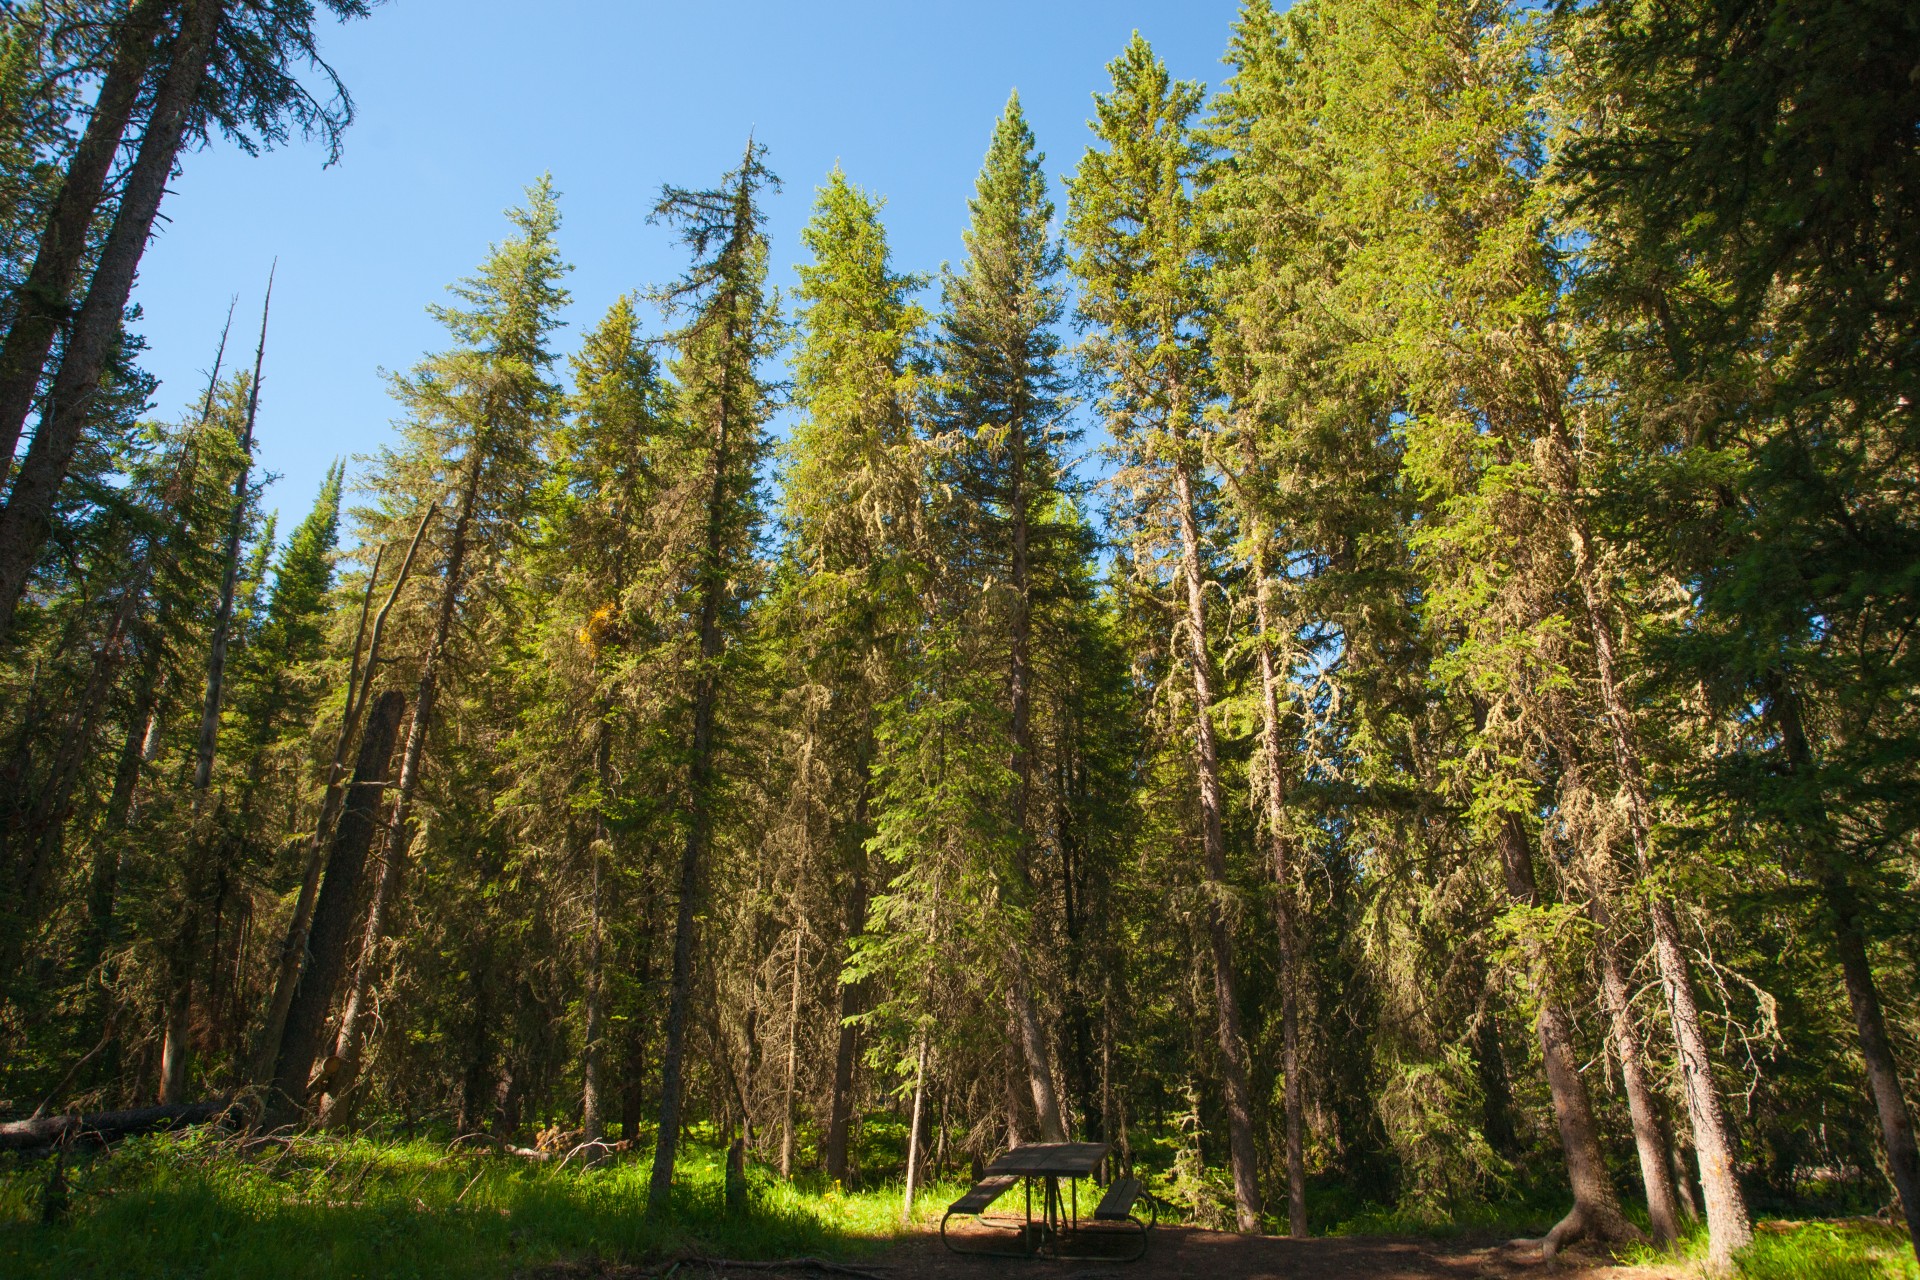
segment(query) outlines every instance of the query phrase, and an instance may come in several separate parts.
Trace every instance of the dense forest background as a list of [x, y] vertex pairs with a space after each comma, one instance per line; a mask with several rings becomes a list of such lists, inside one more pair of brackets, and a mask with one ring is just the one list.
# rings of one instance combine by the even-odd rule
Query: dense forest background
[[[1920, 10], [1893, 1], [1501, 4], [1486, 0], [1248, 0], [1214, 89], [1173, 79], [1140, 37], [1116, 54], [1066, 189], [1051, 192], [1016, 95], [991, 130], [959, 263], [922, 275], [891, 259], [882, 198], [839, 170], [823, 176], [799, 246], [769, 245], [762, 212], [775, 160], [751, 140], [711, 186], [663, 187], [652, 216], [680, 238], [687, 268], [567, 335], [562, 197], [542, 178], [442, 305], [446, 345], [395, 376], [392, 442], [335, 470], [305, 519], [279, 530], [253, 463], [272, 314], [234, 316], [197, 404], [177, 422], [151, 421], [133, 278], [183, 148], [339, 139], [352, 105], [319, 56], [319, 20], [368, 17], [364, 0], [39, 0], [6, 4], [0, 35], [0, 482], [0, 1104], [16, 1115], [243, 1096], [268, 1120], [604, 1143], [652, 1155], [653, 1196], [665, 1200], [685, 1135], [743, 1144], [780, 1175], [856, 1182], [968, 1169], [1015, 1141], [1105, 1140], [1198, 1223], [1298, 1233], [1364, 1202], [1438, 1220], [1502, 1198], [1573, 1204], [1548, 1242], [1672, 1238], [1702, 1216], [1723, 1266], [1764, 1209], [1920, 1213], [1910, 1098], [1920, 1078], [1920, 409]], [[766, 286], [774, 253], [804, 257], [791, 297]]]

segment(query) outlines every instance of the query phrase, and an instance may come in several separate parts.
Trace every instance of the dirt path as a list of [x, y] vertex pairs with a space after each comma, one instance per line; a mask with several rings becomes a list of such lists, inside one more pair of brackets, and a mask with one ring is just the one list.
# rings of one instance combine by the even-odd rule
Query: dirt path
[[[1183, 1228], [1156, 1229], [1146, 1256], [1135, 1262], [1088, 1260], [1068, 1262], [955, 1256], [932, 1234], [911, 1237], [872, 1257], [847, 1262], [848, 1268], [884, 1280], [1199, 1280], [1690, 1280], [1693, 1274], [1680, 1267], [1622, 1267], [1572, 1252], [1549, 1264], [1534, 1249], [1491, 1240], [1441, 1241], [1387, 1237], [1321, 1238], [1299, 1241], [1276, 1238], [1254, 1238]], [[706, 1266], [690, 1260], [675, 1269], [675, 1280], [843, 1280], [834, 1274], [803, 1266], [748, 1270]], [[521, 1274], [528, 1280], [639, 1280], [660, 1275], [662, 1267], [644, 1269], [604, 1263], [569, 1263]]]
[[1399, 1280], [1490, 1280], [1682, 1280], [1688, 1274], [1679, 1267], [1638, 1268], [1614, 1266], [1574, 1252], [1548, 1264], [1536, 1250], [1491, 1240], [1434, 1240], [1369, 1237], [1308, 1239], [1255, 1238], [1183, 1228], [1162, 1228], [1155, 1231], [1145, 1258], [1129, 1263], [1096, 1261], [1058, 1262], [955, 1257], [934, 1236], [905, 1241], [874, 1260], [874, 1270], [889, 1277], [927, 1277], [934, 1280], [1168, 1280]]

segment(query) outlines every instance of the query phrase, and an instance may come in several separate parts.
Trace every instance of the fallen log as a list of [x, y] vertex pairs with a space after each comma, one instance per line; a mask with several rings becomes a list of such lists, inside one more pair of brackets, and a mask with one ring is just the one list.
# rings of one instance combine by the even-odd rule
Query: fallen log
[[192, 1126], [216, 1119], [230, 1109], [231, 1101], [226, 1099], [82, 1115], [68, 1114], [0, 1124], [0, 1151], [22, 1151], [91, 1141], [104, 1145], [132, 1136]]

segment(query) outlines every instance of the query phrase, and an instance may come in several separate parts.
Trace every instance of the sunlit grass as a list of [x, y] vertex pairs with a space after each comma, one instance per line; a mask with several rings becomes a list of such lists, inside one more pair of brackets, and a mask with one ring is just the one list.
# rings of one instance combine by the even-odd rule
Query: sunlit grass
[[[682, 1251], [750, 1258], [869, 1252], [903, 1231], [899, 1187], [856, 1192], [794, 1186], [751, 1170], [749, 1207], [733, 1214], [725, 1207], [723, 1153], [695, 1147], [683, 1159], [670, 1213], [656, 1217], [645, 1213], [649, 1161], [632, 1158], [596, 1168], [556, 1167], [495, 1154], [454, 1151], [432, 1143], [313, 1138], [241, 1152], [234, 1143], [200, 1136], [144, 1139], [69, 1166], [70, 1211], [58, 1226], [40, 1223], [49, 1161], [0, 1163], [0, 1275], [135, 1278], [187, 1276], [232, 1280], [254, 1277], [494, 1277], [559, 1259], [597, 1256], [638, 1261]], [[951, 1188], [930, 1188], [915, 1217], [923, 1222], [950, 1198]]]

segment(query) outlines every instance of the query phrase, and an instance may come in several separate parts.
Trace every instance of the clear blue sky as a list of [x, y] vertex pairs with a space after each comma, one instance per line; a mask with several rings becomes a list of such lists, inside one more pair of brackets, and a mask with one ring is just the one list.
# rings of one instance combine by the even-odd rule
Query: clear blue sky
[[900, 268], [930, 272], [960, 256], [967, 201], [996, 116], [1017, 87], [1057, 184], [1086, 146], [1091, 93], [1107, 84], [1104, 67], [1137, 27], [1179, 76], [1215, 84], [1238, 0], [830, 0], [671, 4], [650, 0], [392, 0], [363, 21], [323, 29], [323, 51], [353, 92], [359, 114], [339, 164], [324, 170], [322, 149], [299, 141], [255, 159], [222, 142], [185, 158], [136, 288], [152, 371], [163, 380], [155, 414], [171, 419], [199, 392], [230, 297], [239, 294], [235, 345], [249, 358], [268, 264], [280, 259], [259, 426], [261, 465], [283, 476], [266, 501], [297, 520], [331, 459], [369, 451], [387, 435], [394, 412], [379, 369], [404, 369], [445, 337], [424, 311], [505, 232], [501, 213], [540, 172], [551, 170], [562, 195], [562, 248], [574, 268], [564, 351], [618, 294], [673, 277], [684, 263], [667, 230], [644, 222], [662, 182], [704, 186], [733, 164], [753, 129], [787, 187], [769, 205], [776, 283], [789, 284], [814, 189], [838, 160], [853, 180], [888, 200], [886, 217]]

